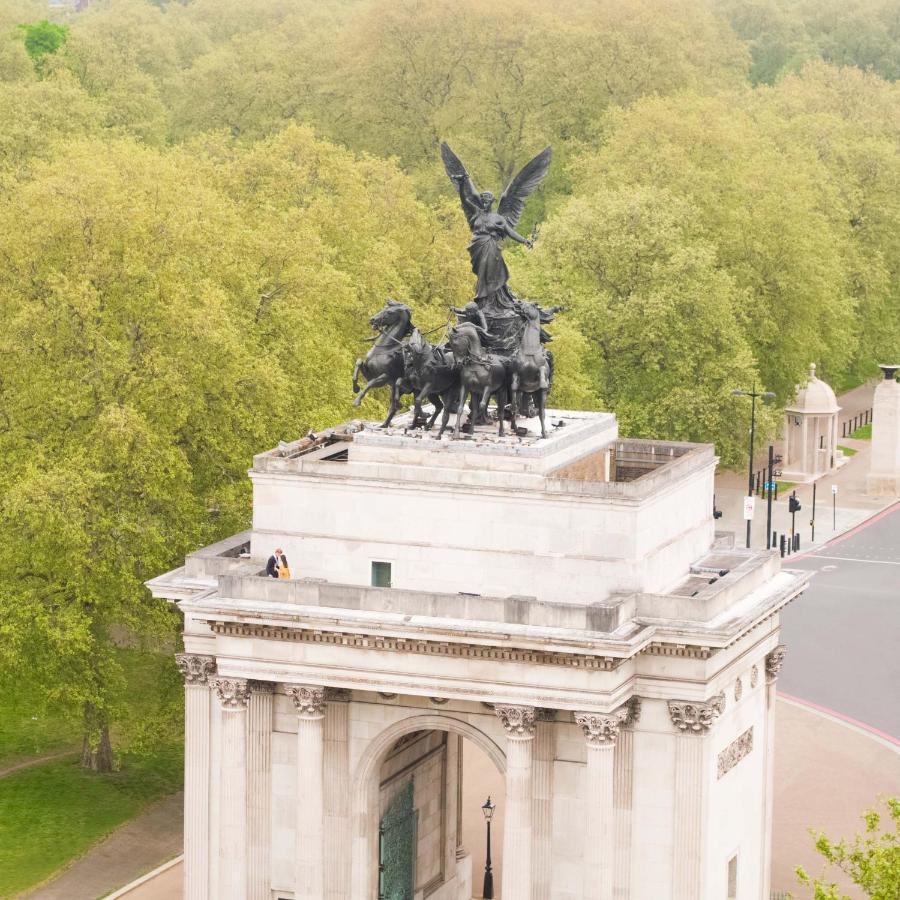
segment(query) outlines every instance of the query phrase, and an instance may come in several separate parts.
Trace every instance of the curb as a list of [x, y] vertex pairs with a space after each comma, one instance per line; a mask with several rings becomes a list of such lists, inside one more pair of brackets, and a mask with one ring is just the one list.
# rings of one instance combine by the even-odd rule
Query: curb
[[788, 704], [811, 712], [835, 723], [850, 729], [867, 738], [875, 741], [900, 756], [900, 740], [885, 732], [838, 712], [810, 701], [777, 691], [776, 697]]
[[826, 542], [817, 547], [785, 557], [783, 559], [800, 559], [815, 555], [830, 547], [838, 544], [851, 537], [900, 508], [900, 501], [892, 500], [888, 505], [879, 510], [874, 511], [872, 515], [861, 522], [834, 536]]
[[172, 859], [111, 894], [105, 896], [102, 900], [114, 900], [125, 896], [138, 887], [146, 883], [167, 871], [183, 861], [184, 855], [183, 853]]

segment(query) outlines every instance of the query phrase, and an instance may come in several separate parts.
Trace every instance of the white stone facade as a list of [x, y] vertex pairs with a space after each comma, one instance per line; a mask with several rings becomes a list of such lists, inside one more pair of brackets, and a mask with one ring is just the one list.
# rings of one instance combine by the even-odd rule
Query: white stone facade
[[900, 382], [896, 381], [895, 373], [900, 366], [882, 366], [884, 376], [875, 389], [873, 401], [872, 448], [870, 472], [867, 479], [867, 493], [877, 496], [900, 495]]
[[836, 467], [839, 405], [831, 387], [816, 376], [816, 365], [811, 363], [806, 384], [798, 388], [794, 401], [785, 408], [782, 477], [793, 482], [804, 483], [812, 482]]
[[[701, 900], [725, 897], [729, 859], [738, 856], [738, 898], [767, 899], [774, 678], [781, 661], [778, 611], [804, 589], [808, 575], [781, 570], [778, 555], [716, 546], [712, 518], [713, 450], [707, 446], [619, 440], [612, 416], [552, 412], [549, 419], [566, 422], [544, 441], [477, 439], [454, 444], [393, 432], [345, 434], [255, 458], [253, 530], [188, 557], [186, 566], [149, 583], [155, 594], [178, 601], [185, 615], [186, 739], [186, 896], [374, 900], [378, 895], [379, 822], [392, 791], [412, 778], [418, 819], [416, 897], [469, 899], [481, 880], [459, 843], [458, 736], [475, 742], [505, 777], [502, 877], [504, 900]], [[265, 557], [277, 545], [285, 549], [296, 579], [265, 579]], [[371, 587], [372, 562], [390, 562], [391, 587]]]

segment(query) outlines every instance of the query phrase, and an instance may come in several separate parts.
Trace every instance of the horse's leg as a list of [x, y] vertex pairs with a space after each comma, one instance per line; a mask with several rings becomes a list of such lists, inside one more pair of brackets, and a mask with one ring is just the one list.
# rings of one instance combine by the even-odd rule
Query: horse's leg
[[498, 408], [499, 428], [498, 435], [502, 437], [505, 433], [505, 409], [508, 397], [507, 398], [508, 391], [505, 384], [500, 386], [495, 395]]
[[360, 390], [358, 382], [358, 377], [363, 364], [363, 360], [358, 358], [356, 361], [352, 379], [352, 388], [354, 394], [358, 394]]
[[434, 407], [434, 412], [430, 419], [425, 426], [425, 431], [430, 431], [443, 407], [443, 403], [439, 394], [432, 394], [429, 398]]
[[451, 397], [448, 390], [447, 397], [447, 402], [444, 404], [443, 409], [442, 422], [441, 427], [438, 433], [438, 439], [440, 439], [444, 432], [448, 424], [451, 410]]
[[463, 412], [464, 410], [466, 393], [467, 393], [465, 384], [461, 383], [460, 388], [458, 410], [456, 425], [454, 432], [454, 439], [459, 439], [461, 429]]
[[353, 399], [353, 407], [358, 407], [368, 392], [373, 389], [377, 388], [389, 383], [389, 375], [386, 373], [382, 373], [367, 383], [360, 393]]
[[510, 397], [511, 417], [511, 432], [514, 436], [517, 432], [516, 420], [518, 403], [517, 404], [518, 392], [518, 387], [519, 381], [517, 372], [514, 371], [511, 378], [509, 390]]
[[538, 409], [541, 427], [541, 434], [543, 438], [547, 437], [545, 422], [545, 411], [547, 392], [547, 388], [543, 388], [538, 391]]
[[402, 379], [397, 379], [392, 387], [391, 396], [391, 400], [387, 416], [381, 427], [388, 428], [399, 406], [401, 394], [401, 383]]

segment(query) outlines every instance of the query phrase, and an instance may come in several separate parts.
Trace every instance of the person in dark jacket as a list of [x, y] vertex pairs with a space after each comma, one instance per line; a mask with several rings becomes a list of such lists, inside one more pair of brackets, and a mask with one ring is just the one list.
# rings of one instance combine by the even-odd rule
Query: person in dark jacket
[[268, 558], [266, 569], [266, 576], [274, 578], [279, 578], [279, 567], [283, 558], [283, 550], [280, 548], [276, 548], [274, 554]]

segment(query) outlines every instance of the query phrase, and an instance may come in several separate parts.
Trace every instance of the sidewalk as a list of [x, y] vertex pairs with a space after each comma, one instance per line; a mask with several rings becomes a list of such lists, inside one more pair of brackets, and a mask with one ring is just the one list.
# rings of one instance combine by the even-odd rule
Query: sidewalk
[[[840, 467], [816, 481], [815, 537], [811, 528], [813, 484], [797, 485], [794, 489], [802, 507], [795, 517], [796, 533], [800, 534], [800, 553], [820, 547], [836, 536], [854, 527], [893, 502], [897, 498], [876, 498], [866, 495], [866, 478], [870, 468], [871, 441], [839, 438], [839, 445], [858, 451]], [[743, 517], [743, 505], [747, 490], [747, 473], [720, 471], [715, 478], [716, 506], [723, 514], [716, 524], [717, 531], [734, 532], [736, 547], [744, 547], [746, 542], [746, 521]], [[837, 399], [842, 408], [841, 419], [845, 418], [845, 407], [855, 415], [871, 406], [874, 383], [860, 386]], [[751, 527], [751, 547], [758, 550], [766, 548], [767, 520], [766, 498], [756, 497], [756, 505]], [[788, 510], [788, 497], [792, 491], [782, 492], [772, 506], [772, 529], [779, 534], [790, 534], [791, 516]], [[760, 447], [755, 469], [762, 469], [767, 447]], [[780, 442], [775, 442], [776, 454], [780, 452]], [[832, 485], [837, 485], [837, 495], [832, 494]]]

